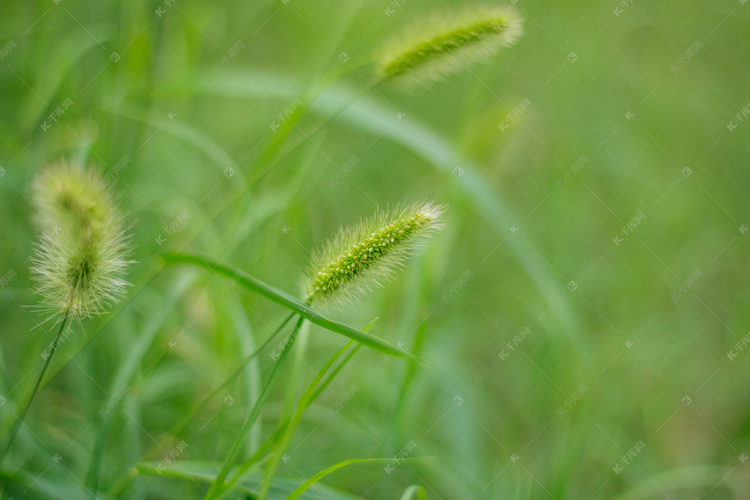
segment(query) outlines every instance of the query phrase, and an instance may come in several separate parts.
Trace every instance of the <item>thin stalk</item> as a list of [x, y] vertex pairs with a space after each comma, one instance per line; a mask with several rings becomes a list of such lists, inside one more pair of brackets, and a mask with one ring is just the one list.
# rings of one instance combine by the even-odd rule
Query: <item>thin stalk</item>
[[228, 490], [234, 486], [249, 470], [260, 465], [261, 465], [261, 457], [265, 460], [269, 459], [273, 452], [269, 452], [268, 455], [263, 455], [272, 447], [274, 442], [282, 436], [290, 422], [289, 419], [280, 422], [271, 437], [262, 444], [255, 453], [243, 462], [235, 473], [225, 484], [225, 489]]
[[[242, 360], [234, 371], [215, 389], [208, 395], [191, 411], [170, 430], [167, 437], [175, 436], [184, 430], [194, 418], [195, 414], [207, 405], [222, 389], [226, 387], [244, 370], [247, 363], [265, 349], [276, 337], [281, 330], [297, 313], [290, 313], [279, 326], [259, 348]], [[159, 451], [155, 444], [150, 455], [154, 450]]]
[[[265, 350], [283, 328], [297, 314], [293, 312], [287, 316], [262, 345], [253, 352], [245, 357], [228, 377], [199, 403], [195, 406], [169, 430], [164, 438], [160, 439], [158, 444], [153, 445], [142, 457], [139, 461], [148, 460], [154, 458], [167, 442], [170, 439], [180, 434], [193, 420], [198, 412], [202, 410], [220, 391], [226, 387], [245, 369], [245, 365], [252, 359]], [[124, 473], [111, 487], [107, 494], [113, 498], [119, 498], [127, 487], [131, 484], [135, 477], [131, 470]]]
[[271, 387], [280, 373], [283, 365], [291, 350], [305, 319], [304, 317], [300, 317], [276, 362], [273, 369], [241, 430], [234, 443], [211, 487], [205, 497], [205, 500], [209, 500], [217, 497], [223, 492], [224, 483], [236, 459], [248, 433], [257, 420], [263, 405]]
[[[315, 401], [325, 387], [327, 387], [339, 372], [357, 351], [361, 345], [357, 344], [349, 352], [342, 362], [332, 370], [323, 381], [323, 376], [335, 361], [352, 344], [351, 340], [347, 345], [336, 353], [323, 367], [310, 385], [304, 392], [298, 405], [304, 411], [311, 403]], [[273, 444], [281, 442], [280, 439], [290, 432], [290, 426], [295, 425], [291, 418], [286, 418], [281, 420], [273, 434], [259, 449], [256, 454], [249, 458], [240, 466], [238, 470], [226, 484], [226, 489], [229, 490], [251, 468], [257, 465], [258, 458], [264, 451], [272, 446], [277, 449], [266, 458], [272, 459], [271, 455], [282, 455], [284, 450]], [[364, 330], [368, 330], [373, 323], [374, 325], [374, 321], [367, 325]], [[269, 477], [263, 481], [271, 481], [273, 477]], [[291, 429], [292, 434], [295, 429]]]
[[2, 463], [15, 440], [18, 432], [38, 391], [44, 376], [49, 366], [51, 359], [57, 348], [59, 341], [64, 330], [69, 321], [70, 317], [67, 310], [63, 313], [60, 328], [54, 340], [49, 354], [46, 358], [45, 362], [36, 382], [32, 392], [21, 414], [9, 431], [9, 436], [8, 441], [0, 457], [0, 463]]
[[[120, 304], [118, 308], [114, 309], [111, 313], [107, 315], [106, 320], [101, 321], [93, 333], [88, 332], [88, 337], [85, 343], [65, 361], [53, 371], [48, 379], [41, 384], [42, 389], [61, 371], [66, 367], [69, 362], [98, 341], [98, 337], [113, 320], [123, 311], [130, 306], [139, 295], [147, 289], [164, 270], [164, 266], [159, 266], [145, 283], [134, 285], [135, 290], [128, 300]], [[143, 268], [140, 264], [145, 264], [146, 260], [150, 258], [152, 262], [157, 262], [157, 257], [147, 257], [139, 264], [134, 267], [133, 271]], [[137, 278], [139, 278], [147, 273], [147, 271], [138, 271]], [[133, 277], [132, 282], [137, 283], [138, 280]]]
[[[294, 413], [274, 451], [267, 465], [264, 477], [259, 490], [258, 500], [266, 500], [272, 484], [274, 475], [278, 469], [282, 456], [288, 448], [304, 413], [323, 388], [328, 386], [333, 379], [358, 349], [362, 344], [357, 344], [350, 351], [348, 356], [324, 380], [324, 377], [333, 364], [354, 342], [350, 341], [330, 358], [328, 362], [322, 367], [302, 395]], [[365, 328], [369, 329], [372, 323]]]

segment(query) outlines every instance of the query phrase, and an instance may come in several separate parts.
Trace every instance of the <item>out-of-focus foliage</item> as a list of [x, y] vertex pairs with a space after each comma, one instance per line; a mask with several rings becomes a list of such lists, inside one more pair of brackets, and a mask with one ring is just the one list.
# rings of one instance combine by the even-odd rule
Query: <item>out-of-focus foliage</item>
[[[135, 285], [110, 315], [82, 323], [59, 347], [46, 380], [0, 473], [2, 498], [82, 498], [87, 489], [124, 498], [201, 498], [237, 434], [274, 362], [265, 351], [176, 437], [164, 439], [171, 427], [225, 379], [276, 327], [287, 311], [223, 278], [188, 267], [162, 268], [158, 256], [165, 251], [200, 252], [302, 297], [304, 268], [312, 250], [345, 225], [396, 202], [430, 200], [447, 205], [445, 228], [384, 288], [330, 315], [360, 327], [379, 317], [371, 332], [434, 363], [431, 367], [363, 348], [306, 412], [284, 456], [270, 497], [283, 498], [314, 474], [350, 458], [385, 458], [391, 461], [350, 464], [321, 480], [358, 498], [398, 498], [411, 485], [422, 485], [428, 498], [561, 499], [743, 498], [750, 487], [747, 374], [750, 369], [748, 287], [750, 116], [750, 6], [740, 2], [515, 2], [525, 30], [516, 44], [471, 67], [412, 92], [378, 80], [375, 61], [387, 40], [436, 10], [460, 8], [465, 2], [392, 1], [112, 2], [62, 0], [3, 3], [0, 27], [0, 432], [5, 432], [28, 396], [52, 335], [33, 311], [31, 178], [47, 164], [64, 157], [98, 168], [133, 223], [136, 265], [126, 279]], [[287, 403], [347, 339], [315, 326], [299, 338], [293, 362], [276, 385], [241, 454], [258, 449], [289, 410]], [[312, 487], [307, 498], [334, 498], [334, 493]], [[242, 480], [250, 492], [257, 488], [257, 475]]]

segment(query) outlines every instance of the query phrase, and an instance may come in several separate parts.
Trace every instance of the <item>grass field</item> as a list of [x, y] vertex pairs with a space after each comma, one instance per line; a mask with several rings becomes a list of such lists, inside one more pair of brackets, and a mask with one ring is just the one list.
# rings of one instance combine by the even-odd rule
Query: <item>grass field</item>
[[[17, 424], [18, 434], [0, 464], [0, 499], [122, 498], [491, 499], [746, 499], [750, 490], [750, 333], [748, 231], [750, 224], [750, 6], [743, 0], [675, 4], [608, 1], [514, 2], [524, 30], [516, 42], [465, 66], [458, 52], [454, 74], [405, 84], [382, 77], [378, 60], [388, 42], [474, 4], [459, 1], [247, 2], [37, 0], [3, 4], [0, 28], [0, 444], [5, 448]], [[38, 310], [31, 266], [39, 239], [31, 185], [47, 164], [78, 161], [99, 174], [125, 216], [133, 242], [126, 295], [103, 316], [71, 321], [71, 331], [62, 336], [22, 426], [19, 419], [53, 344], [61, 316]], [[429, 201], [447, 206], [438, 230], [386, 281], [349, 303], [307, 307], [305, 282], [311, 257], [336, 231], [389, 206]]]

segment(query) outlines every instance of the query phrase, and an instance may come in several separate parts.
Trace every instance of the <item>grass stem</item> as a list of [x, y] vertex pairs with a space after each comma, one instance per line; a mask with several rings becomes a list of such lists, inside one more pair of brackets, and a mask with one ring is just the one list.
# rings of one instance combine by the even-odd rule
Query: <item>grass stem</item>
[[305, 319], [304, 317], [300, 317], [288, 339], [285, 339], [284, 347], [277, 359], [272, 371], [267, 380], [251, 411], [235, 441], [212, 485], [205, 497], [206, 500], [218, 497], [223, 491], [224, 487], [224, 483], [238, 455], [247, 435], [257, 420], [263, 405], [271, 387], [280, 373], [283, 366], [291, 350]]
[[63, 332], [70, 319], [68, 311], [65, 311], [62, 316], [60, 328], [52, 344], [42, 369], [37, 379], [31, 394], [22, 412], [9, 431], [7, 444], [0, 455], [0, 463], [2, 463], [13, 444], [19, 430], [38, 391], [45, 374], [49, 366], [52, 357], [56, 350]]

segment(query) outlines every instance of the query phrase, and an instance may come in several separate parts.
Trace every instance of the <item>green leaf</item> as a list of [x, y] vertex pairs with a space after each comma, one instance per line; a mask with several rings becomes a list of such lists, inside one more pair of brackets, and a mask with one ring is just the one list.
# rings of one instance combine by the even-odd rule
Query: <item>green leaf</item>
[[[290, 444], [293, 436], [302, 418], [305, 411], [309, 406], [316, 395], [319, 386], [323, 387], [323, 378], [334, 363], [347, 351], [354, 341], [350, 341], [332, 355], [326, 363], [321, 368], [310, 383], [302, 395], [292, 418], [289, 424], [285, 426], [285, 429], [266, 466], [264, 478], [264, 485], [261, 491], [261, 500], [266, 496], [269, 486], [272, 484], [274, 475], [280, 464], [281, 458], [286, 451]], [[350, 353], [349, 355], [328, 380], [329, 382], [333, 378], [348, 361], [359, 346], [358, 344]], [[365, 327], [365, 331], [371, 327], [375, 320]]]
[[411, 499], [420, 500], [427, 500], [427, 496], [426, 491], [422, 486], [416, 485], [411, 485], [405, 490], [399, 500], [413, 500]]
[[239, 270], [228, 267], [206, 258], [195, 255], [167, 253], [162, 256], [166, 264], [189, 264], [199, 266], [235, 280], [240, 284], [297, 313], [312, 323], [334, 332], [341, 334], [366, 346], [387, 354], [401, 356], [424, 361], [383, 340], [347, 325], [327, 318], [321, 315], [307, 305], [283, 291], [269, 285]]
[[289, 337], [284, 343], [284, 348], [275, 363], [273, 369], [241, 430], [225, 460], [221, 469], [206, 496], [208, 500], [222, 491], [225, 481], [236, 459], [248, 433], [255, 423], [258, 417], [270, 389], [279, 374], [304, 322], [304, 318], [300, 318]]
[[297, 498], [301, 498], [301, 495], [325, 476], [337, 470], [352, 464], [367, 463], [377, 463], [392, 462], [393, 458], [368, 458], [366, 459], [352, 459], [343, 461], [338, 463], [319, 472], [305, 482], [293, 491], [290, 495], [286, 497], [286, 500], [293, 500]]
[[[21, 469], [11, 470], [3, 467], [0, 471], [0, 491], [2, 498], [18, 498], [39, 498], [65, 500], [76, 498], [88, 498], [90, 494], [79, 481], [52, 479], [37, 474], [33, 475], [28, 473]], [[32, 497], [32, 492], [38, 495]]]
[[[698, 465], [678, 468], [655, 474], [641, 481], [616, 498], [616, 500], [646, 500], [662, 496], [671, 491], [684, 491], [688, 488], [706, 488], [711, 487], [711, 493], [723, 482], [726, 489], [738, 493], [733, 498], [746, 498], [746, 491], [740, 484], [733, 481], [728, 477], [734, 468], [709, 465]], [[716, 491], [717, 496], [711, 498], [725, 498]]]
[[[511, 232], [511, 224], [505, 221], [520, 220], [511, 207], [497, 193], [482, 171], [482, 167], [471, 159], [467, 159], [454, 147], [452, 142], [431, 128], [407, 116], [397, 118], [391, 110], [371, 97], [364, 97], [355, 88], [338, 83], [331, 86], [311, 103], [307, 112], [325, 117], [322, 126], [334, 120], [345, 126], [400, 145], [426, 161], [439, 173], [447, 178], [455, 179], [453, 172], [457, 165], [461, 166], [462, 172], [457, 185], [477, 213], [483, 216], [508, 243], [522, 267], [529, 276], [546, 303], [552, 308], [550, 314], [556, 317], [564, 332], [582, 355], [588, 359], [592, 359], [591, 346], [585, 342], [580, 333], [584, 330], [572, 309], [564, 300], [557, 303], [566, 290], [561, 280], [550, 270], [547, 263], [537, 254], [529, 237], [519, 238]], [[241, 74], [226, 73], [219, 78], [211, 79], [198, 91], [205, 94], [241, 98], [262, 98], [274, 97], [285, 100], [295, 97], [291, 81], [285, 81], [282, 75], [258, 70], [253, 72], [255, 85], [249, 87]]]
[[[221, 464], [215, 462], [187, 461], [177, 461], [170, 464], [155, 462], [142, 463], [138, 465], [138, 471], [145, 475], [167, 477], [192, 481], [204, 484], [214, 481]], [[333, 488], [324, 484], [318, 483], [315, 493], [309, 493], [298, 497], [304, 500], [318, 500], [322, 497], [328, 500], [361, 500], [360, 495], [353, 495]], [[280, 500], [287, 497], [295, 490], [298, 480], [285, 476], [278, 476], [271, 488], [269, 494], [269, 500]], [[235, 487], [255, 499], [263, 476], [258, 472], [244, 475]]]

